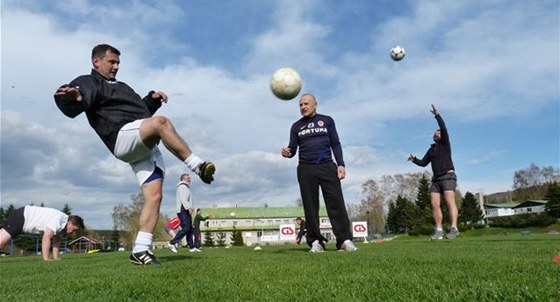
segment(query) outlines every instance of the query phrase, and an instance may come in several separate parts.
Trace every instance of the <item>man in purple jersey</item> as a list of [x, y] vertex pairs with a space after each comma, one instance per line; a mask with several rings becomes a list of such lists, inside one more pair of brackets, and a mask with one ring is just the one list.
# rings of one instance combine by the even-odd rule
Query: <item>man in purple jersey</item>
[[[313, 94], [307, 93], [301, 96], [299, 105], [302, 118], [294, 123], [291, 127], [289, 145], [281, 150], [282, 157], [290, 158], [294, 156], [299, 145], [299, 164], [297, 170], [297, 174], [307, 225], [307, 242], [311, 247], [310, 252], [323, 252], [326, 240], [321, 234], [319, 216], [319, 187], [323, 194], [327, 211], [336, 240], [336, 246], [338, 250], [353, 252], [357, 250], [352, 241], [352, 235], [350, 223], [346, 209], [340, 182], [346, 175], [345, 165], [343, 159], [342, 149], [333, 119], [329, 116], [317, 114], [317, 102]], [[334, 152], [335, 164], [332, 157]]]

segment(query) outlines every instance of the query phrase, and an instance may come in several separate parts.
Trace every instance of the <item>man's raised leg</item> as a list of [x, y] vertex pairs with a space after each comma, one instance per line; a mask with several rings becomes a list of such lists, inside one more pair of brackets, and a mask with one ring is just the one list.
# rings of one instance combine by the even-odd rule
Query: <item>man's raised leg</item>
[[191, 171], [195, 172], [200, 177], [202, 181], [209, 184], [213, 181], [213, 175], [215, 171], [215, 165], [211, 162], [204, 162], [197, 156], [193, 154], [187, 143], [183, 138], [179, 136], [170, 120], [163, 116], [154, 116], [143, 121], [140, 127], [140, 136], [143, 142], [147, 147], [152, 148], [156, 146], [159, 141], [162, 141], [165, 147], [173, 154], [187, 165]]

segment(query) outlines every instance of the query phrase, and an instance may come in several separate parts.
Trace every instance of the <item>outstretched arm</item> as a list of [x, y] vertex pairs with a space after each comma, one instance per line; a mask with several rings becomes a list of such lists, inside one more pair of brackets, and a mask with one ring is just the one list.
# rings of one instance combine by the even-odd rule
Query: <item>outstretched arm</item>
[[64, 85], [59, 88], [55, 91], [54, 98], [57, 106], [67, 117], [73, 118], [77, 116], [84, 111], [85, 105], [84, 107], [83, 97], [79, 89], [79, 86]]
[[438, 109], [432, 104], [432, 109], [430, 110], [434, 115], [438, 124], [440, 130], [441, 138], [441, 142], [445, 144], [448, 144], [449, 140], [448, 130], [447, 129], [445, 123], [442, 118]]
[[431, 105], [432, 109], [429, 111], [431, 112], [435, 115], [439, 115], [439, 112], [437, 108], [432, 104]]

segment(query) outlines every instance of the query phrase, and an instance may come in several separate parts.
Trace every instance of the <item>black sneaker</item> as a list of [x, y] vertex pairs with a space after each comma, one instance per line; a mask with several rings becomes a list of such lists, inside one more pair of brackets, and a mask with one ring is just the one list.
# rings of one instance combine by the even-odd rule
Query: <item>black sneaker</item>
[[147, 250], [145, 251], [131, 254], [129, 259], [133, 264], [142, 265], [158, 265], [162, 264], [159, 261], [151, 251]]
[[214, 163], [210, 162], [204, 162], [199, 168], [199, 172], [198, 174], [201, 180], [205, 183], [209, 184], [214, 180], [213, 175], [216, 169]]

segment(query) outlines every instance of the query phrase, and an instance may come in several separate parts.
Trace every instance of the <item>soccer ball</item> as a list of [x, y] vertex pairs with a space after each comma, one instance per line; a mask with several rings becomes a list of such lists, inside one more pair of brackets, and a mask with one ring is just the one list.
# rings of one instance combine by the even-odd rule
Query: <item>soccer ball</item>
[[302, 83], [301, 78], [299, 74], [294, 68], [285, 67], [276, 70], [272, 75], [270, 79], [270, 88], [273, 94], [277, 97], [283, 100], [290, 100], [296, 97], [299, 93], [301, 89]]
[[392, 48], [390, 54], [391, 58], [395, 61], [399, 61], [403, 59], [405, 56], [405, 49], [401, 46], [397, 45]]

